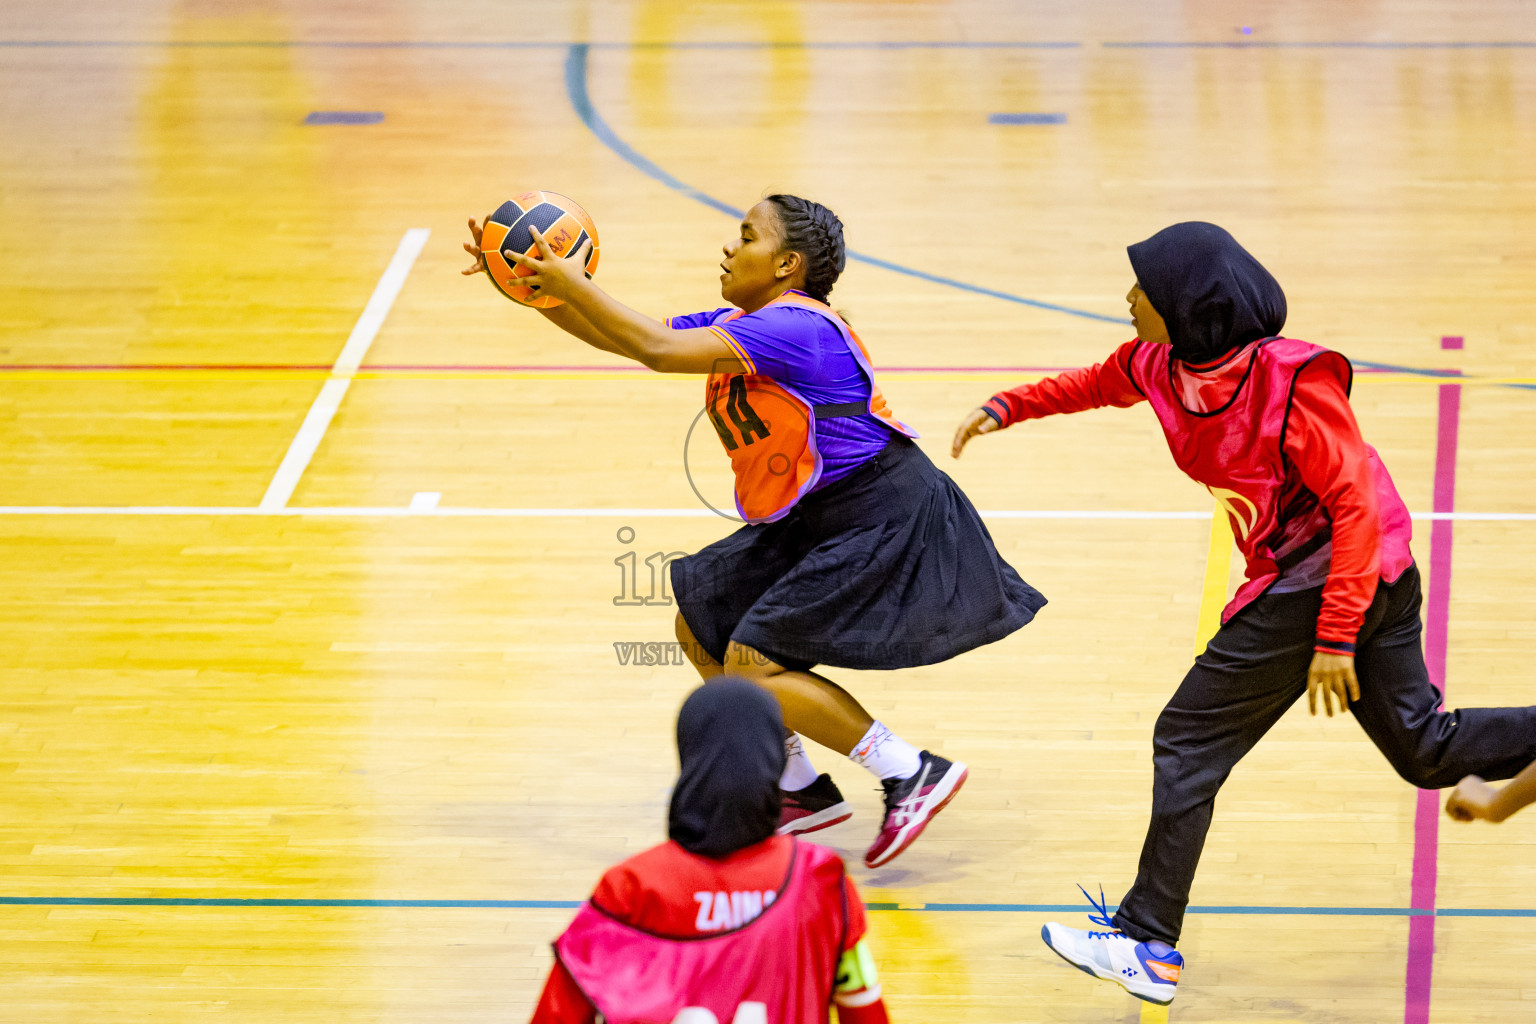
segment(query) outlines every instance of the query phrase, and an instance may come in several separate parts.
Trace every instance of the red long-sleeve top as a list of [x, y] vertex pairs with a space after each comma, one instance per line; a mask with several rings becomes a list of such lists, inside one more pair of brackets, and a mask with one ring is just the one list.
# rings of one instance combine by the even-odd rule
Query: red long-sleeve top
[[[1375, 593], [1380, 567], [1381, 529], [1377, 496], [1368, 451], [1342, 386], [1334, 375], [1309, 366], [1299, 372], [1284, 437], [1283, 452], [1301, 483], [1316, 496], [1332, 520], [1332, 551], [1317, 624], [1316, 651], [1352, 655], [1356, 638]], [[983, 406], [1004, 428], [1020, 421], [1108, 406], [1126, 408], [1146, 400], [1131, 375], [1131, 359], [1137, 340], [1119, 347], [1106, 362], [998, 393]], [[1175, 381], [1187, 404], [1203, 411], [1219, 407], [1242, 379], [1248, 346], [1212, 367], [1187, 367], [1175, 360]]]

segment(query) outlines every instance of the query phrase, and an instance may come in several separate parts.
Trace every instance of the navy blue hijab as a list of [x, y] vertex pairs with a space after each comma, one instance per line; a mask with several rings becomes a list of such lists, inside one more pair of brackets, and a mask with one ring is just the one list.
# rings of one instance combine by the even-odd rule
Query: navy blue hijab
[[677, 720], [677, 744], [682, 768], [670, 802], [668, 837], [692, 853], [716, 859], [771, 837], [777, 829], [781, 807], [779, 781], [785, 766], [784, 727], [778, 703], [766, 690], [743, 679], [724, 678], [709, 682], [692, 693], [684, 703]]
[[1167, 326], [1174, 358], [1197, 365], [1214, 362], [1230, 351], [1255, 340], [1280, 334], [1287, 316], [1286, 297], [1274, 277], [1224, 229], [1206, 222], [1184, 222], [1165, 228], [1148, 239], [1128, 247], [1129, 258], [1140, 286]]

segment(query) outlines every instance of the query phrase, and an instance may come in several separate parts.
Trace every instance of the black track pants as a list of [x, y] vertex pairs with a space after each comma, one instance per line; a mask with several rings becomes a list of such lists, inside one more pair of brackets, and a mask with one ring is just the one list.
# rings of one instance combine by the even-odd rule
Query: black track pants
[[[1261, 596], [1222, 627], [1190, 670], [1155, 724], [1153, 807], [1135, 882], [1114, 917], [1116, 925], [1133, 939], [1178, 942], [1190, 889], [1212, 817], [1214, 798], [1234, 766], [1305, 691], [1321, 600], [1321, 587], [1301, 592]], [[1452, 786], [1469, 773], [1491, 780], [1510, 778], [1536, 759], [1536, 707], [1469, 708], [1439, 713], [1440, 694], [1430, 683], [1421, 645], [1420, 577], [1412, 566], [1392, 585], [1381, 583], [1357, 639], [1356, 668], [1362, 698], [1349, 708], [1358, 723], [1403, 779], [1428, 790]]]

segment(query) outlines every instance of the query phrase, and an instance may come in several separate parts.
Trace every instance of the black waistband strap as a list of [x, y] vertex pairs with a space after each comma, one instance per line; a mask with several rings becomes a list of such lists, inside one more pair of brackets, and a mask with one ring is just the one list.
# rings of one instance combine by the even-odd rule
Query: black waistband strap
[[858, 416], [869, 412], [869, 406], [867, 402], [857, 401], [837, 404], [817, 404], [813, 408], [816, 419], [841, 418]]

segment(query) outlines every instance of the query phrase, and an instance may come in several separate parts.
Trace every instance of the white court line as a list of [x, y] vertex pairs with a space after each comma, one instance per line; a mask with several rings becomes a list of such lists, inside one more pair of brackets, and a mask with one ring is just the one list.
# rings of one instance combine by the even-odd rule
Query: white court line
[[323, 386], [293, 440], [258, 507], [267, 512], [285, 508], [320, 443], [351, 382], [429, 236], [430, 229], [414, 228], [406, 232], [332, 368], [332, 376]]
[[[217, 506], [0, 506], [0, 516], [186, 516], [245, 517], [254, 516], [389, 518], [419, 517], [560, 519], [581, 518], [724, 518], [705, 508], [488, 508], [427, 506], [422, 501], [411, 506], [367, 507], [322, 506], [303, 507]], [[980, 510], [981, 517], [992, 520], [1015, 519], [1066, 521], [1101, 520], [1210, 520], [1211, 511], [1107, 510]], [[1536, 522], [1536, 513], [1508, 512], [1450, 512], [1446, 513], [1413, 513], [1411, 518], [1421, 521], [1437, 520], [1467, 522]]]
[[408, 512], [417, 513], [429, 511], [438, 507], [441, 499], [441, 492], [415, 492], [408, 506]]

